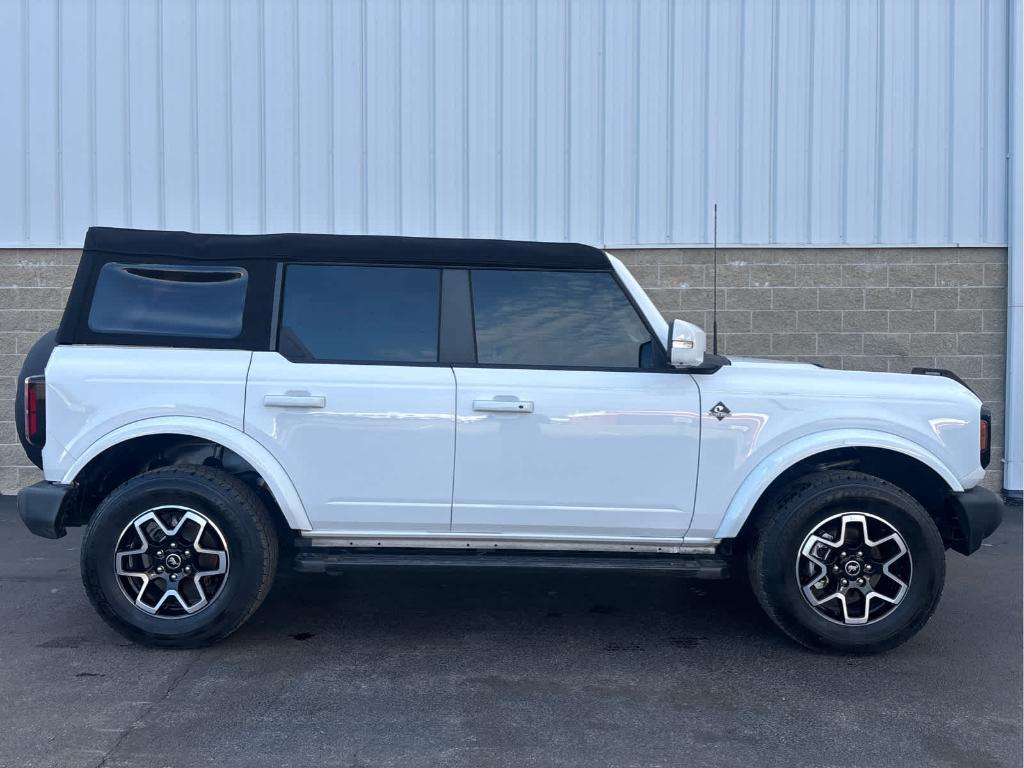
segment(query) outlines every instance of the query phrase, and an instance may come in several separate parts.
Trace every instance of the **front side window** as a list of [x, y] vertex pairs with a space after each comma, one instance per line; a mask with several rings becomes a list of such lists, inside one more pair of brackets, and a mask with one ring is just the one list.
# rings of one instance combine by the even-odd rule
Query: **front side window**
[[651, 334], [611, 273], [602, 272], [473, 270], [471, 276], [478, 363], [496, 365], [612, 368], [632, 369], [650, 366]]
[[101, 268], [96, 284], [88, 317], [89, 329], [98, 333], [151, 335], [213, 339], [230, 339], [240, 336], [249, 275], [243, 268], [215, 266], [172, 266], [107, 263]]
[[440, 270], [431, 268], [412, 268], [324, 265], [291, 265], [285, 270], [283, 302], [278, 347], [281, 353], [293, 360], [382, 363], [432, 363], [437, 361], [440, 293]]

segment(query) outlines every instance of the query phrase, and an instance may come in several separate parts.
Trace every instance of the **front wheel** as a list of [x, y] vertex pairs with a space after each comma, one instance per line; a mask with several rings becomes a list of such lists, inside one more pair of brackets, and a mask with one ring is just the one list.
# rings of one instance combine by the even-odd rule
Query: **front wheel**
[[195, 647], [219, 641], [238, 628], [261, 604], [272, 584], [277, 560], [277, 543], [272, 522], [264, 505], [247, 485], [225, 472], [206, 467], [183, 466], [158, 469], [129, 479], [102, 502], [92, 519], [81, 548], [82, 579], [93, 606], [113, 628], [135, 642], [166, 647]]
[[887, 650], [906, 641], [923, 627], [940, 601], [945, 575], [945, 548], [936, 525], [924, 508], [905, 491], [879, 478], [853, 471], [824, 471], [800, 477], [784, 490], [757, 529], [755, 544], [750, 548], [748, 569], [757, 600], [776, 624], [794, 639], [810, 648], [851, 653], [872, 653]]

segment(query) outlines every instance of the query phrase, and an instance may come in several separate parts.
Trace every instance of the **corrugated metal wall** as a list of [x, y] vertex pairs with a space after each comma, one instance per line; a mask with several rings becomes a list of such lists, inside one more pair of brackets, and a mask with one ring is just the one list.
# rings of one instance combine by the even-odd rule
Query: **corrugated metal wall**
[[1007, 0], [369, 0], [288, 2], [272, 0], [0, 0], [0, 245], [79, 245], [90, 223], [215, 231], [328, 231], [579, 240], [599, 244], [702, 244], [710, 241], [710, 203], [719, 202], [719, 242], [753, 244], [1006, 244]]

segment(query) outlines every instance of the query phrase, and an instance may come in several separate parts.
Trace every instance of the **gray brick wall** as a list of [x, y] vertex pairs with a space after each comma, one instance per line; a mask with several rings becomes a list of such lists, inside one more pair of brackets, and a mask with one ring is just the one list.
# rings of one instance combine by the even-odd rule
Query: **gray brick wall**
[[[916, 248], [912, 249], [724, 249], [719, 252], [719, 327], [723, 353], [814, 361], [834, 368], [903, 372], [917, 365], [950, 368], [966, 380], [993, 410], [993, 458], [986, 485], [1001, 487], [1006, 308], [1006, 250], [1002, 248]], [[77, 250], [0, 250], [0, 492], [8, 493], [37, 480], [40, 473], [26, 461], [17, 440], [13, 420], [13, 395], [22, 357], [39, 335], [57, 325], [78, 260]], [[668, 318], [677, 317], [701, 324], [710, 334], [712, 297], [711, 251], [704, 250], [631, 250], [618, 252]]]
[[[870, 249], [719, 249], [718, 294], [720, 350], [728, 355], [749, 355], [815, 362], [833, 368], [904, 373], [917, 366], [948, 368], [963, 377], [993, 412], [993, 455], [985, 485], [1001, 489], [1002, 477], [1007, 258], [1005, 248], [874, 248]], [[678, 318], [700, 324], [711, 336], [712, 254], [709, 250], [643, 250], [616, 251], [648, 292], [667, 319]]]

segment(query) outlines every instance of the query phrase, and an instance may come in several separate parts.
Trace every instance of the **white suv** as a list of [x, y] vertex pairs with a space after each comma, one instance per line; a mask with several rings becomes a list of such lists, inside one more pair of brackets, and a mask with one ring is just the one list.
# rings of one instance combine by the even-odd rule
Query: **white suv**
[[157, 645], [195, 646], [221, 639], [239, 627], [263, 601], [280, 562], [306, 572], [383, 565], [493, 566], [661, 569], [706, 579], [746, 571], [764, 610], [792, 637], [811, 648], [866, 652], [892, 648], [922, 628], [943, 590], [946, 548], [970, 555], [1001, 521], [1001, 501], [980, 486], [988, 459], [989, 418], [977, 397], [952, 374], [906, 375], [828, 370], [807, 364], [725, 358], [705, 353], [704, 332], [685, 321], [668, 325], [622, 263], [599, 250], [577, 244], [304, 235], [230, 236], [91, 228], [61, 327], [40, 342], [26, 360], [17, 414], [27, 454], [43, 468], [45, 481], [20, 491], [19, 511], [32, 532], [56, 539], [70, 526], [87, 525], [81, 560], [85, 588], [101, 616], [130, 639]]

